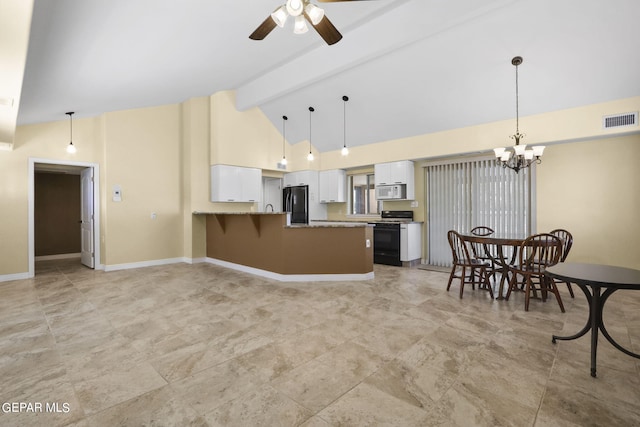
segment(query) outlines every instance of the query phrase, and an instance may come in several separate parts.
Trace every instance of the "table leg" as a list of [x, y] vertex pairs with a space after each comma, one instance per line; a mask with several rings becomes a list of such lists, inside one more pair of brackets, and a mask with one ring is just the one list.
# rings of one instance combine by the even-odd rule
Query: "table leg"
[[508, 266], [505, 262], [505, 259], [503, 253], [503, 249], [502, 245], [496, 245], [497, 253], [497, 259], [492, 261], [496, 264], [500, 266], [500, 276], [499, 291], [498, 295], [497, 300], [501, 300], [505, 299], [503, 295], [504, 295], [504, 285], [505, 281], [508, 277]]
[[592, 309], [592, 297], [587, 287], [583, 285], [578, 285], [585, 295], [587, 299], [589, 306], [589, 317], [584, 327], [580, 331], [573, 335], [569, 336], [562, 336], [552, 335], [552, 341], [555, 345], [556, 340], [573, 340], [581, 337], [585, 335], [592, 327], [592, 318], [594, 317]]
[[599, 286], [593, 286], [593, 291], [592, 300], [590, 306], [591, 330], [591, 376], [596, 378], [596, 360], [597, 354], [598, 332], [599, 328], [602, 323], [602, 313], [601, 296], [600, 294], [601, 290]]
[[604, 305], [609, 296], [613, 294], [617, 289], [615, 288], [608, 288], [602, 295], [601, 302], [601, 319], [599, 323], [600, 329], [607, 340], [615, 347], [619, 350], [628, 355], [640, 359], [640, 354], [637, 354], [625, 348], [615, 341], [610, 335], [606, 329], [602, 317], [602, 313], [604, 309]]

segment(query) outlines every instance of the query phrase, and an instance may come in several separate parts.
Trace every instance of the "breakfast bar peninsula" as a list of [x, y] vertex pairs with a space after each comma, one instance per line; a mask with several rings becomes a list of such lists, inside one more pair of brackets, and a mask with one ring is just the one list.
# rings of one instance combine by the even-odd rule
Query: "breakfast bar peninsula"
[[373, 278], [373, 226], [364, 223], [326, 222], [312, 222], [308, 224], [288, 224], [286, 213], [237, 213], [193, 212], [197, 215], [206, 215], [206, 250], [207, 262], [282, 281], [318, 281], [367, 280]]

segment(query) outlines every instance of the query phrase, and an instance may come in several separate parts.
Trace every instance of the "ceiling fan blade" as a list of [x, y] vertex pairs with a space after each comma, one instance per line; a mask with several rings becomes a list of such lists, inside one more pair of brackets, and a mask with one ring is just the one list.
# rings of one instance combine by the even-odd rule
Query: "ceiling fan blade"
[[323, 18], [317, 25], [314, 25], [309, 17], [305, 11], [304, 15], [307, 20], [324, 40], [328, 45], [332, 45], [336, 43], [342, 39], [342, 35], [337, 29], [331, 22], [326, 15]]
[[368, 0], [316, 0], [314, 1], [323, 2], [339, 2], [356, 1], [370, 1]]
[[249, 37], [250, 39], [257, 40], [263, 40], [276, 26], [276, 24], [272, 17], [268, 16], [263, 23], [259, 25], [256, 29]]

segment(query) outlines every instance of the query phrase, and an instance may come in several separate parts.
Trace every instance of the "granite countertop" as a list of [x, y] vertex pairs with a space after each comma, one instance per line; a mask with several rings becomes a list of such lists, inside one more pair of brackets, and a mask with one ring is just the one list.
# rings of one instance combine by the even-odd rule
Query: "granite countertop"
[[283, 215], [286, 213], [280, 212], [212, 212], [198, 211], [194, 211], [193, 214], [196, 215]]
[[286, 228], [349, 228], [374, 226], [367, 223], [359, 222], [350, 222], [328, 221], [312, 221], [308, 224], [292, 224], [285, 227]]

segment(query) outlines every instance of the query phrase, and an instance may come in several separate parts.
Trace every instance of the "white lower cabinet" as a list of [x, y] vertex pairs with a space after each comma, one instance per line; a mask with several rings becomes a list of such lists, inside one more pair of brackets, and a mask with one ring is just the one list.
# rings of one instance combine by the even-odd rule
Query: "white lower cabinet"
[[225, 165], [211, 165], [211, 202], [257, 202], [260, 200], [262, 181], [262, 173], [260, 169]]
[[400, 239], [400, 260], [404, 262], [417, 260], [421, 258], [421, 250], [422, 246], [421, 241], [421, 223], [409, 223], [407, 224], [400, 224], [400, 230], [401, 234]]

